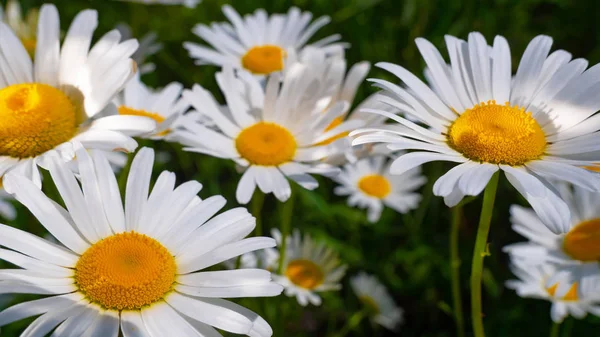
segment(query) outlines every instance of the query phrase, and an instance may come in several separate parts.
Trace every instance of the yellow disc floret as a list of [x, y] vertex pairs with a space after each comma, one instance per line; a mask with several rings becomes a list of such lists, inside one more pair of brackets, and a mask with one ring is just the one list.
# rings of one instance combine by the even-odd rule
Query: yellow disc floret
[[391, 191], [391, 185], [388, 179], [381, 175], [377, 174], [370, 174], [362, 177], [358, 182], [358, 188], [364, 193], [370, 196], [381, 199], [386, 197]]
[[[327, 145], [337, 140], [348, 136], [350, 132], [342, 132], [329, 138], [319, 143], [314, 144], [318, 146], [323, 145]], [[340, 117], [337, 117], [328, 125], [324, 131], [325, 132], [329, 131], [338, 126], [344, 122], [344, 117], [342, 116], [338, 116]]]
[[580, 223], [570, 230], [565, 236], [563, 240], [563, 249], [565, 253], [574, 259], [585, 262], [600, 261], [600, 218], [597, 218]]
[[324, 282], [324, 273], [320, 267], [312, 261], [300, 259], [296, 260], [290, 261], [285, 272], [286, 277], [295, 285], [302, 288], [311, 290], [316, 288]]
[[69, 140], [76, 134], [77, 126], [77, 110], [75, 105], [61, 90], [45, 84], [32, 83], [28, 84], [18, 84], [9, 86], [0, 90], [0, 156], [8, 156], [16, 158], [25, 158], [37, 156]]
[[81, 292], [87, 296], [89, 300], [107, 309], [118, 310], [136, 310], [160, 300], [172, 290], [176, 274], [176, 264], [173, 255], [157, 241], [142, 234], [131, 232], [126, 232], [108, 237], [92, 245], [79, 259], [75, 268], [75, 281]]
[[[577, 292], [578, 284], [578, 282], [574, 282], [569, 289], [565, 295], [559, 300], [568, 301], [578, 301], [579, 299]], [[557, 283], [546, 289], [546, 290], [551, 297], [555, 297], [557, 288], [558, 288], [559, 284]]]
[[[120, 115], [127, 115], [147, 117], [153, 119], [158, 125], [167, 119], [161, 115], [157, 113], [148, 112], [144, 110], [130, 108], [126, 106], [121, 106], [117, 109]], [[159, 136], [164, 136], [168, 134], [171, 130], [165, 130], [157, 134]]]
[[252, 73], [257, 74], [270, 74], [270, 73], [283, 70], [284, 64], [284, 59], [286, 56], [286, 52], [281, 47], [274, 45], [264, 45], [253, 47], [246, 52], [241, 61], [243, 67]]
[[447, 137], [449, 146], [473, 161], [518, 166], [539, 158], [543, 155], [547, 144], [544, 132], [540, 126], [530, 113], [516, 106], [511, 106], [507, 103], [503, 105], [497, 105], [494, 100], [476, 105], [473, 109], [468, 109], [453, 122], [449, 129]]
[[291, 161], [296, 153], [297, 145], [296, 141], [292, 134], [285, 128], [273, 123], [263, 122], [259, 122], [242, 130], [235, 140], [235, 145], [240, 156], [247, 160], [252, 164], [266, 166], [276, 166]]

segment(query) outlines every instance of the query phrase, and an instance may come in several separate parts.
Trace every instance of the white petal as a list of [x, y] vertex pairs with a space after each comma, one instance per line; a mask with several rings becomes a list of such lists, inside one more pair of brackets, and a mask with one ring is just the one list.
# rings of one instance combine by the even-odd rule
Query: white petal
[[126, 226], [127, 230], [135, 230], [141, 225], [139, 221], [144, 210], [148, 197], [149, 186], [154, 162], [154, 151], [149, 148], [141, 148], [133, 160], [127, 181], [125, 201], [125, 210]]

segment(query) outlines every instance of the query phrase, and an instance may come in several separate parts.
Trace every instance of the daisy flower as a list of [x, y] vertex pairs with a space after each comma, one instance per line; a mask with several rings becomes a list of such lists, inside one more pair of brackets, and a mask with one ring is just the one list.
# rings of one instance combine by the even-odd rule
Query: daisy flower
[[401, 66], [380, 62], [379, 67], [391, 72], [406, 84], [406, 89], [387, 81], [374, 79], [375, 84], [385, 89], [390, 97], [383, 100], [427, 126], [423, 127], [402, 117], [375, 110], [369, 111], [389, 117], [405, 128], [394, 130], [367, 130], [354, 132], [355, 144], [378, 142], [386, 143], [394, 150], [417, 150], [400, 156], [390, 167], [392, 174], [400, 174], [427, 162], [436, 161], [449, 161], [460, 164], [435, 181], [434, 195], [443, 196], [448, 206], [454, 206], [466, 195], [479, 195], [494, 173], [501, 169], [511, 184], [522, 194], [553, 232], [559, 233], [567, 230], [569, 225], [568, 207], [553, 192], [549, 179], [566, 181], [591, 190], [600, 190], [600, 176], [579, 167], [600, 161], [600, 124], [595, 114], [599, 107], [596, 86], [600, 81], [600, 76], [596, 66], [586, 71], [587, 61], [582, 59], [571, 60], [571, 55], [561, 49], [550, 54], [552, 39], [546, 36], [535, 37], [525, 50], [515, 76], [511, 77], [511, 56], [507, 41], [501, 36], [495, 37], [493, 46], [489, 46], [481, 33], [470, 33], [467, 42], [451, 36], [445, 36], [451, 65], [446, 64], [438, 50], [427, 40], [419, 38], [416, 43], [431, 73], [431, 88]]
[[140, 116], [147, 117], [154, 120], [157, 125], [156, 129], [149, 133], [141, 135], [139, 137], [157, 140], [162, 139], [169, 139], [172, 129], [178, 125], [180, 118], [189, 107], [189, 103], [185, 100], [181, 99], [181, 93], [183, 89], [183, 85], [174, 81], [162, 89], [156, 90], [147, 87], [141, 80], [138, 73], [126, 85], [121, 93], [115, 97], [113, 102], [118, 108], [118, 114], [122, 116]]
[[308, 12], [301, 12], [297, 7], [291, 7], [287, 14], [275, 14], [268, 16], [264, 9], [258, 9], [253, 14], [249, 14], [242, 17], [230, 5], [224, 5], [223, 12], [231, 23], [213, 23], [210, 27], [199, 23], [194, 28], [192, 32], [211, 45], [213, 49], [191, 42], [185, 42], [184, 46], [198, 65], [211, 64], [222, 67], [229, 66], [239, 69], [243, 69], [258, 76], [262, 76], [281, 71], [292, 62], [288, 62], [289, 57], [293, 59], [302, 52], [304, 47], [311, 46], [322, 50], [329, 54], [336, 54], [343, 53], [345, 44], [335, 42], [340, 39], [340, 35], [332, 35], [311, 44], [307, 44], [310, 38], [322, 27], [330, 22], [330, 18], [325, 16], [319, 18], [311, 23], [312, 14]]
[[595, 269], [600, 277], [600, 267], [597, 266], [600, 259], [600, 242], [597, 235], [600, 231], [600, 193], [592, 192], [577, 186], [572, 187], [565, 184], [559, 184], [559, 194], [569, 207], [571, 219], [568, 231], [558, 234], [551, 232], [548, 228], [534, 211], [517, 205], [511, 207], [511, 220], [513, 229], [530, 240], [528, 243], [517, 243], [504, 248], [508, 253], [528, 259], [539, 261], [549, 261], [557, 264], [583, 267]]
[[118, 1], [136, 2], [134, 3], [152, 4], [173, 5], [183, 5], [189, 8], [194, 8], [203, 0], [120, 0]]
[[[156, 67], [155, 64], [146, 62], [147, 58], [155, 54], [163, 48], [162, 44], [156, 41], [158, 36], [153, 31], [144, 35], [139, 41], [139, 46], [135, 53], [131, 57], [139, 66], [139, 73], [144, 74], [150, 73], [154, 71]], [[120, 32], [122, 40], [127, 40], [133, 38], [133, 34], [130, 27], [126, 24], [120, 24], [115, 27]]]
[[388, 173], [390, 167], [386, 163], [386, 158], [382, 156], [364, 158], [344, 166], [341, 173], [333, 179], [341, 185], [334, 189], [334, 194], [342, 196], [348, 196], [348, 206], [368, 209], [368, 222], [377, 222], [385, 205], [403, 214], [417, 207], [422, 196], [414, 191], [426, 182], [426, 178], [422, 176], [420, 167], [415, 168], [400, 175], [392, 175]]
[[108, 32], [90, 49], [92, 36], [97, 24], [97, 12], [93, 10], [82, 11], [75, 18], [60, 49], [59, 40], [59, 18], [57, 8], [52, 5], [43, 5], [40, 12], [35, 62], [32, 61], [22, 43], [7, 25], [0, 23], [0, 109], [0, 177], [11, 171], [17, 171], [33, 180], [38, 185], [42, 185], [37, 165], [47, 168], [52, 160], [69, 161], [74, 157], [73, 142], [81, 142], [85, 147], [112, 150], [133, 151], [138, 145], [130, 136], [149, 132], [155, 128], [155, 122], [148, 118], [136, 116], [115, 116], [97, 117], [135, 71], [135, 63], [128, 57], [137, 49], [137, 41], [131, 40], [119, 43], [120, 36], [117, 31]]
[[[345, 274], [347, 268], [346, 265], [342, 265], [337, 253], [323, 243], [317, 243], [306, 233], [303, 237], [298, 230], [294, 230], [291, 237], [286, 238], [287, 242], [286, 252], [283, 263], [282, 275], [273, 275], [274, 281], [284, 286], [284, 292], [287, 297], [295, 297], [300, 305], [305, 306], [309, 303], [318, 306], [322, 304], [322, 299], [317, 293], [321, 292], [332, 291], [341, 289], [340, 281]], [[280, 246], [282, 239], [281, 233], [277, 230], [273, 230], [272, 235]]]
[[28, 11], [25, 19], [22, 14], [22, 10], [18, 0], [7, 0], [6, 9], [4, 13], [2, 8], [0, 5], [0, 21], [4, 21], [15, 33], [20, 40], [30, 56], [34, 57], [36, 46], [39, 11], [36, 9], [32, 9]]
[[511, 270], [520, 279], [506, 281], [506, 287], [515, 290], [520, 297], [543, 299], [552, 302], [551, 317], [554, 322], [560, 323], [569, 315], [581, 320], [589, 313], [600, 317], [600, 306], [596, 303], [600, 302], [600, 277], [584, 272], [578, 275], [566, 270], [562, 270], [551, 264], [543, 263], [532, 264], [522, 259], [512, 259]]
[[291, 194], [291, 189], [286, 176], [305, 188], [314, 190], [319, 183], [307, 173], [330, 175], [339, 174], [339, 169], [318, 161], [333, 154], [343, 152], [349, 145], [348, 140], [342, 139], [326, 144], [319, 144], [342, 132], [348, 131], [349, 124], [343, 123], [326, 132], [323, 130], [347, 110], [347, 102], [337, 102], [324, 112], [314, 113], [319, 96], [310, 85], [316, 82], [318, 75], [302, 64], [296, 64], [283, 76], [283, 85], [279, 73], [271, 75], [265, 89], [257, 79], [245, 72], [236, 72], [227, 66], [222, 73], [217, 74], [217, 80], [227, 102], [228, 110], [222, 111], [210, 92], [195, 84], [192, 90], [184, 90], [183, 97], [189, 101], [193, 108], [211, 118], [217, 128], [217, 132], [197, 123], [185, 123], [183, 131], [177, 131], [177, 139], [185, 146], [184, 150], [233, 160], [245, 171], [238, 185], [236, 194], [238, 202], [245, 204], [250, 200], [257, 185], [265, 193], [272, 193], [281, 201], [287, 200]]
[[383, 284], [374, 276], [363, 272], [351, 278], [350, 283], [353, 290], [356, 295], [363, 304], [369, 311], [372, 321], [383, 326], [388, 329], [392, 330], [396, 330], [403, 321], [403, 310], [394, 303], [393, 299]]
[[202, 271], [209, 267], [250, 251], [275, 246], [273, 238], [259, 237], [243, 239], [255, 228], [255, 219], [242, 207], [214, 216], [227, 202], [220, 195], [201, 200], [197, 195], [202, 186], [197, 181], [189, 181], [175, 188], [175, 175], [167, 170], [160, 174], [151, 191], [149, 187], [154, 159], [154, 151], [146, 147], [140, 150], [133, 161], [127, 182], [124, 208], [115, 176], [106, 158], [96, 151], [91, 154], [79, 147], [76, 151], [80, 174], [81, 188], [74, 173], [63, 164], [53, 164], [50, 173], [65, 204], [66, 210], [44, 195], [31, 181], [21, 176], [11, 177], [16, 199], [25, 205], [62, 246], [12, 227], [0, 224], [0, 258], [23, 269], [0, 269], [0, 293], [16, 293], [50, 295], [44, 298], [19, 304], [0, 312], [0, 327], [32, 316], [39, 316], [25, 330], [24, 335], [44, 336], [52, 331], [58, 336], [81, 336], [84, 331], [91, 336], [220, 336], [215, 328], [233, 333], [259, 337], [272, 336], [272, 331], [267, 322], [248, 309], [221, 298], [276, 296], [284, 289], [272, 281], [269, 272], [257, 269], [218, 271]]

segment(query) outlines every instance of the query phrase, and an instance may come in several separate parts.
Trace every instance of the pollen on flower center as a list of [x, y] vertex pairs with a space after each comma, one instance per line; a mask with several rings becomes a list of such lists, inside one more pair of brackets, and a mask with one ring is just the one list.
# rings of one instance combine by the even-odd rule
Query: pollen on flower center
[[499, 105], [492, 101], [476, 105], [473, 109], [468, 109], [453, 122], [448, 131], [447, 137], [448, 145], [466, 157], [474, 161], [517, 166], [539, 158], [543, 155], [547, 144], [544, 132], [540, 126], [530, 113], [516, 106], [510, 106], [508, 102], [504, 105]]
[[580, 223], [570, 230], [565, 236], [563, 240], [563, 249], [566, 254], [576, 260], [587, 262], [596, 261], [600, 261], [600, 218], [585, 221]]
[[[579, 298], [577, 293], [578, 283], [579, 282], [574, 282], [571, 286], [567, 292], [561, 299], [561, 300], [566, 301], [578, 301]], [[558, 282], [550, 287], [549, 286], [546, 290], [550, 296], [554, 298], [556, 293], [556, 291], [559, 285]]]
[[294, 284], [302, 288], [311, 290], [316, 288], [324, 282], [324, 274], [320, 267], [313, 262], [308, 260], [298, 259], [300, 260], [294, 260], [289, 262], [285, 272], [286, 277]]
[[254, 47], [248, 50], [241, 60], [243, 67], [252, 73], [257, 74], [270, 74], [270, 73], [283, 70], [284, 64], [284, 59], [286, 56], [286, 52], [281, 47], [274, 45], [263, 45]]
[[358, 187], [361, 191], [370, 196], [377, 198], [385, 198], [391, 191], [391, 185], [388, 179], [381, 175], [377, 174], [370, 174], [362, 177], [358, 182]]
[[[152, 119], [158, 124], [163, 122], [167, 119], [161, 115], [157, 113], [148, 112], [144, 110], [139, 109], [135, 109], [125, 106], [118, 107], [118, 111], [120, 115], [127, 115], [147, 117]], [[171, 132], [171, 130], [164, 130], [156, 135], [164, 136]]]
[[296, 153], [297, 145], [296, 141], [292, 134], [285, 128], [273, 123], [263, 122], [259, 122], [242, 130], [235, 140], [235, 145], [239, 155], [254, 165], [275, 166], [291, 161]]
[[172, 290], [176, 274], [176, 264], [173, 255], [157, 241], [147, 236], [134, 232], [126, 232], [108, 237], [92, 245], [79, 259], [75, 268], [75, 281], [80, 291], [93, 302], [107, 309], [118, 310], [135, 310], [151, 304], [161, 299]]
[[77, 127], [77, 110], [75, 105], [62, 91], [49, 85], [36, 83], [10, 85], [0, 90], [0, 156], [8, 156], [18, 158], [36, 157], [60, 144], [70, 140], [76, 133]]

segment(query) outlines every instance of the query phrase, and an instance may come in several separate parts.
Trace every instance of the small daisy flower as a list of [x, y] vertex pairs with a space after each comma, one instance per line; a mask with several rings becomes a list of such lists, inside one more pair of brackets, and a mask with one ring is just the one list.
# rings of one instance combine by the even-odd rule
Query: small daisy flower
[[52, 5], [43, 5], [40, 12], [35, 63], [31, 60], [24, 46], [9, 27], [0, 22], [0, 113], [0, 177], [15, 170], [32, 179], [36, 184], [41, 185], [40, 175], [37, 166], [48, 167], [51, 160], [70, 161], [74, 158], [73, 142], [80, 142], [87, 148], [128, 151], [134, 151], [138, 144], [130, 136], [149, 132], [157, 126], [153, 120], [137, 116], [113, 116], [99, 117], [114, 96], [125, 84], [135, 71], [135, 63], [128, 57], [137, 49], [137, 43], [134, 39], [119, 44], [120, 34], [116, 31], [107, 32], [90, 50], [92, 36], [97, 24], [97, 12], [92, 10], [81, 11], [75, 18], [60, 48], [59, 39], [59, 18], [57, 8]]
[[158, 127], [150, 133], [139, 136], [155, 140], [162, 139], [169, 139], [172, 129], [177, 126], [183, 114], [189, 107], [189, 103], [185, 100], [181, 99], [181, 93], [183, 89], [183, 85], [176, 82], [171, 83], [162, 89], [158, 90], [154, 90], [146, 86], [141, 80], [138, 73], [126, 85], [122, 92], [116, 96], [113, 102], [118, 107], [118, 114], [122, 116], [141, 116], [153, 119], [156, 123]]
[[369, 311], [372, 321], [390, 330], [396, 330], [403, 321], [403, 310], [395, 304], [393, 299], [383, 284], [374, 276], [363, 272], [351, 278], [350, 283], [353, 290], [356, 295], [363, 304]]
[[296, 7], [291, 7], [287, 14], [275, 14], [268, 16], [264, 9], [258, 9], [253, 14], [249, 14], [242, 17], [230, 5], [225, 5], [222, 10], [231, 23], [213, 23], [210, 27], [202, 24], [195, 26], [192, 32], [211, 45], [213, 49], [191, 42], [185, 42], [184, 46], [198, 65], [211, 64], [222, 67], [229, 66], [239, 69], [243, 69], [259, 77], [284, 70], [288, 61], [288, 56], [293, 59], [302, 53], [303, 48], [309, 46], [323, 50], [328, 54], [336, 54], [343, 53], [345, 44], [335, 42], [341, 38], [338, 34], [330, 36], [311, 44], [307, 44], [311, 37], [322, 27], [331, 21], [329, 17], [321, 17], [311, 23], [312, 14], [308, 12], [302, 12]]
[[376, 85], [384, 88], [390, 97], [383, 100], [427, 126], [426, 128], [403, 117], [376, 110], [369, 111], [391, 118], [404, 128], [392, 130], [359, 130], [354, 133], [356, 144], [373, 143], [387, 143], [393, 150], [417, 150], [400, 156], [390, 167], [392, 174], [399, 174], [425, 163], [435, 161], [451, 161], [459, 164], [436, 181], [433, 189], [435, 195], [444, 197], [448, 206], [454, 206], [466, 195], [477, 195], [481, 193], [494, 173], [501, 169], [511, 184], [521, 193], [554, 233], [567, 231], [569, 224], [568, 206], [552, 191], [549, 180], [562, 180], [595, 191], [600, 191], [600, 176], [580, 167], [600, 161], [600, 125], [593, 116], [599, 109], [595, 86], [600, 79], [595, 67], [585, 71], [588, 61], [581, 59], [571, 60], [571, 55], [561, 49], [550, 54], [552, 39], [546, 36], [538, 36], [531, 41], [524, 53], [515, 76], [511, 76], [511, 56], [507, 41], [501, 36], [495, 37], [493, 46], [489, 46], [481, 33], [470, 33], [467, 42], [448, 35], [446, 41], [451, 63], [447, 65], [438, 50], [427, 40], [420, 38], [415, 41], [431, 73], [431, 88], [401, 66], [386, 63], [377, 64], [406, 83], [407, 89], [387, 81], [374, 79]]
[[276, 296], [282, 292], [283, 286], [272, 282], [269, 271], [257, 269], [218, 271], [202, 271], [207, 268], [247, 252], [275, 246], [275, 239], [264, 237], [244, 238], [255, 228], [255, 219], [242, 207], [214, 216], [227, 202], [219, 195], [202, 200], [196, 195], [202, 187], [197, 181], [189, 181], [175, 188], [175, 174], [163, 171], [150, 191], [150, 185], [154, 156], [153, 149], [142, 148], [133, 160], [127, 183], [124, 208], [116, 179], [107, 160], [100, 153], [78, 148], [76, 152], [80, 175], [81, 187], [73, 172], [63, 164], [53, 164], [50, 173], [65, 204], [66, 210], [44, 195], [31, 181], [21, 176], [11, 177], [16, 199], [25, 205], [41, 223], [62, 245], [58, 245], [15, 228], [0, 224], [0, 244], [7, 249], [0, 249], [0, 258], [23, 269], [0, 269], [0, 293], [14, 293], [50, 295], [42, 299], [21, 303], [0, 312], [0, 327], [33, 316], [39, 316], [25, 330], [24, 335], [44, 336], [52, 331], [59, 336], [81, 336], [84, 331], [91, 336], [220, 336], [216, 329], [256, 337], [272, 336], [270, 325], [248, 309], [221, 298]]
[[[342, 287], [340, 281], [345, 274], [347, 267], [342, 264], [337, 253], [323, 243], [317, 243], [306, 233], [303, 237], [298, 230], [294, 230], [292, 236], [287, 238], [288, 242], [286, 249], [286, 253], [282, 271], [283, 275], [273, 275], [274, 281], [284, 286], [284, 292], [287, 297], [295, 297], [300, 305], [305, 306], [309, 303], [317, 306], [321, 305], [322, 300], [318, 293], [322, 292], [339, 290]], [[282, 241], [281, 234], [278, 230], [273, 230], [271, 233], [280, 246]]]
[[348, 206], [368, 209], [368, 220], [373, 223], [378, 221], [385, 205], [403, 214], [417, 207], [422, 195], [414, 191], [426, 182], [426, 178], [422, 176], [420, 167], [415, 168], [400, 175], [389, 175], [389, 165], [386, 165], [386, 158], [382, 156], [364, 158], [352, 163], [347, 164], [343, 167], [342, 172], [333, 179], [341, 185], [334, 189], [335, 195], [348, 196]]
[[565, 184], [559, 184], [559, 194], [569, 207], [571, 217], [570, 226], [566, 232], [557, 234], [549, 230], [540, 218], [534, 211], [514, 204], [510, 209], [512, 226], [515, 231], [529, 239], [530, 243], [519, 243], [507, 246], [504, 250], [514, 255], [527, 259], [539, 261], [549, 261], [557, 264], [583, 267], [595, 269], [600, 277], [600, 268], [597, 263], [600, 258], [600, 240], [598, 236], [600, 232], [600, 193], [592, 192], [577, 186], [572, 187]]
[[23, 16], [21, 7], [18, 0], [7, 0], [6, 9], [4, 13], [2, 8], [0, 5], [0, 21], [4, 21], [15, 33], [20, 40], [30, 56], [34, 57], [36, 46], [38, 21], [39, 13], [38, 9], [33, 9], [29, 10], [25, 18]]
[[[155, 64], [146, 62], [147, 58], [155, 54], [163, 48], [162, 44], [156, 41], [158, 37], [156, 33], [151, 32], [144, 35], [139, 41], [139, 46], [136, 52], [131, 57], [139, 66], [139, 74], [147, 74], [153, 72], [156, 68]], [[133, 39], [133, 34], [130, 27], [126, 24], [119, 24], [116, 28], [120, 33], [123, 40]]]
[[203, 153], [222, 158], [230, 159], [245, 170], [237, 188], [237, 201], [243, 204], [249, 202], [257, 185], [263, 193], [272, 193], [281, 201], [287, 200], [292, 193], [287, 177], [307, 189], [315, 189], [319, 184], [309, 173], [332, 175], [339, 173], [339, 169], [319, 161], [324, 158], [344, 151], [350, 144], [345, 138], [326, 144], [321, 143], [340, 133], [348, 130], [348, 124], [343, 123], [326, 132], [325, 128], [346, 111], [348, 104], [344, 102], [338, 102], [323, 112], [315, 113], [319, 96], [310, 86], [317, 81], [317, 75], [304, 65], [296, 64], [284, 75], [283, 84], [279, 73], [271, 75], [264, 89], [257, 79], [245, 72], [236, 72], [227, 66], [222, 73], [217, 74], [217, 80], [227, 102], [228, 110], [223, 111], [209, 92], [198, 85], [194, 85], [193, 90], [184, 90], [183, 95], [190, 103], [194, 109], [211, 118], [215, 125], [216, 131], [198, 123], [184, 123], [182, 131], [177, 131], [177, 139], [185, 146], [184, 150], [194, 152]]
[[583, 274], [575, 275], [571, 271], [558, 269], [555, 265], [544, 263], [533, 264], [521, 259], [512, 259], [511, 270], [520, 279], [506, 281], [506, 287], [515, 290], [520, 297], [543, 299], [552, 302], [551, 317], [554, 322], [560, 323], [569, 315], [581, 320], [589, 313], [600, 317], [600, 278], [596, 275]]
[[120, 0], [118, 1], [123, 1], [140, 3], [152, 5], [154, 4], [169, 5], [183, 5], [189, 8], [194, 8], [203, 0]]

